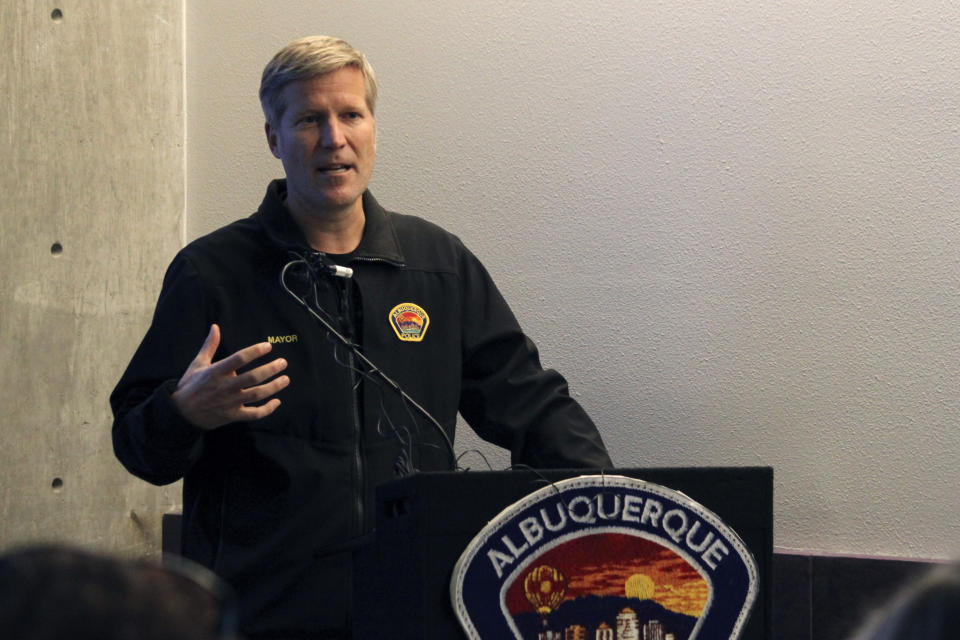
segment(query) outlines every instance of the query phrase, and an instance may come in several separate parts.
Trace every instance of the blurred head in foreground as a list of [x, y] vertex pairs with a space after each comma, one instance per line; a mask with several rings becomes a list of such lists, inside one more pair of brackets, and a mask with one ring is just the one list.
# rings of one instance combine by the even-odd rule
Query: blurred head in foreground
[[77, 640], [211, 640], [234, 638], [232, 606], [222, 584], [210, 573], [192, 566], [166, 567], [144, 561], [128, 561], [64, 546], [45, 545], [22, 548], [0, 555], [0, 626], [4, 637], [19, 640], [50, 640], [66, 638]]
[[951, 564], [937, 568], [907, 587], [889, 603], [877, 610], [860, 631], [852, 636], [850, 640], [912, 640], [916, 638], [927, 640], [953, 640], [960, 631], [960, 564]]

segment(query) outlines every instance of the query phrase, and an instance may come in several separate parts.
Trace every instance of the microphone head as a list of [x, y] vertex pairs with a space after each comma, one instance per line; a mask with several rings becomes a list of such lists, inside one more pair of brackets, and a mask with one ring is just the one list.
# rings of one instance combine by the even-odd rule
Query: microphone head
[[332, 270], [331, 272], [334, 276], [346, 278], [352, 278], [353, 274], [353, 269], [348, 267], [332, 264], [330, 266]]
[[337, 277], [350, 278], [353, 276], [353, 269], [346, 267], [334, 264], [325, 253], [317, 251], [311, 251], [303, 257], [314, 271]]

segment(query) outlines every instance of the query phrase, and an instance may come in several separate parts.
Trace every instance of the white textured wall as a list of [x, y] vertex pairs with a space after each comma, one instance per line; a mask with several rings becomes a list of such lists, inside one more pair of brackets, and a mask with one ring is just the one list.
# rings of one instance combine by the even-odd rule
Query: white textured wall
[[560, 369], [600, 426], [619, 466], [772, 464], [776, 473], [776, 543], [780, 548], [942, 558], [958, 551], [957, 488], [960, 483], [960, 226], [957, 221], [960, 156], [960, 13], [953, 2], [890, 0], [690, 3], [613, 0], [601, 3], [450, 0], [442, 3], [371, 0], [345, 3], [205, 0], [187, 6], [188, 236], [193, 237], [254, 210], [268, 180], [282, 171], [265, 146], [256, 94], [261, 68], [276, 49], [294, 37], [314, 32], [340, 34], [368, 53], [381, 78], [378, 164], [371, 187], [387, 207], [428, 217], [457, 232], [484, 259], [549, 365]]

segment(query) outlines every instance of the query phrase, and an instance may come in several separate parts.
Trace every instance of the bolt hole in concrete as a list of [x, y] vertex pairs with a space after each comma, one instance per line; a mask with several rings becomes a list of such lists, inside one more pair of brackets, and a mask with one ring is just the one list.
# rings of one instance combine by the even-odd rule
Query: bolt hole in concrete
[[58, 8], [53, 10], [51, 14], [51, 18], [55, 21], [59, 21], [62, 19], [63, 15], [62, 11]]
[[62, 490], [64, 483], [61, 478], [58, 477], [53, 479], [51, 486], [54, 493], [58, 493]]
[[52, 255], [57, 256], [61, 255], [63, 251], [63, 246], [58, 242], [54, 242], [50, 250]]

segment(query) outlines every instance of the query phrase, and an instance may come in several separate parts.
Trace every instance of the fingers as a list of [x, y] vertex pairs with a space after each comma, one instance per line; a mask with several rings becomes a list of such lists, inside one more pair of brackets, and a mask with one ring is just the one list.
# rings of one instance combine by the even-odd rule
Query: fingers
[[284, 375], [276, 378], [266, 383], [242, 389], [239, 393], [239, 397], [242, 404], [247, 405], [259, 402], [274, 395], [289, 385], [290, 381], [289, 377]]
[[287, 365], [287, 361], [282, 358], [277, 358], [267, 363], [259, 366], [246, 372], [237, 375], [234, 381], [236, 388], [243, 389], [256, 386], [268, 379], [272, 378], [286, 369]]
[[272, 396], [289, 385], [290, 381], [289, 377], [284, 375], [276, 378], [267, 383], [253, 387], [242, 389], [238, 392], [232, 407], [227, 409], [227, 414], [231, 422], [259, 420], [271, 414], [282, 404], [278, 398], [271, 398], [268, 402], [258, 405], [254, 404]]
[[272, 344], [265, 342], [255, 344], [239, 350], [222, 360], [212, 362], [221, 340], [220, 327], [213, 323], [200, 350], [178, 383], [171, 397], [176, 407], [189, 422], [204, 429], [212, 429], [236, 421], [256, 420], [271, 414], [280, 406], [280, 399], [270, 398], [290, 384], [289, 376], [279, 374], [287, 368], [287, 360], [278, 358], [240, 373], [236, 371], [266, 355], [272, 350]]
[[207, 365], [211, 364], [215, 353], [219, 345], [220, 339], [220, 333], [219, 326], [214, 323], [211, 326], [207, 336], [200, 350], [194, 360], [197, 365]]
[[253, 407], [243, 407], [240, 411], [237, 417], [237, 421], [252, 421], [261, 419], [271, 414], [280, 406], [281, 402], [279, 399], [273, 399], [265, 404]]
[[227, 357], [213, 364], [215, 368], [225, 372], [230, 371], [235, 371], [256, 360], [268, 354], [272, 349], [272, 345], [267, 342], [261, 342], [239, 350]]

